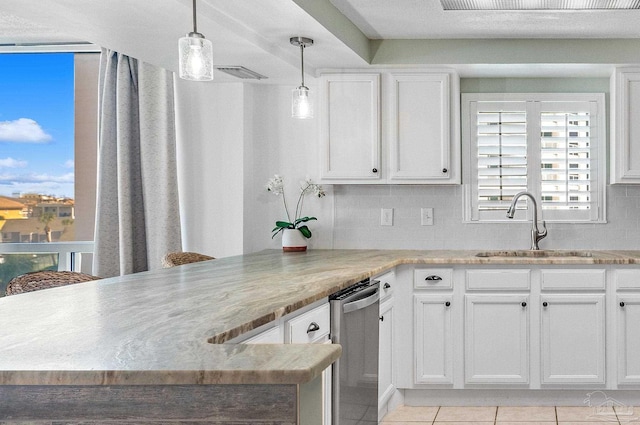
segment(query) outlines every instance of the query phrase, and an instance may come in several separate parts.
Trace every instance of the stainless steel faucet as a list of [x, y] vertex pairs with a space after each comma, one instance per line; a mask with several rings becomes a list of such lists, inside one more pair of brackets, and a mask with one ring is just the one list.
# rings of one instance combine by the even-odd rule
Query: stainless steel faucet
[[533, 207], [533, 217], [531, 235], [531, 250], [540, 250], [538, 242], [547, 236], [546, 222], [543, 219], [542, 223], [543, 231], [539, 231], [537, 223], [537, 204], [535, 199], [531, 193], [524, 191], [516, 194], [513, 198], [510, 206], [507, 212], [507, 218], [512, 219], [514, 216], [516, 210], [516, 206], [517, 202], [520, 197], [524, 196], [528, 197], [532, 201]]

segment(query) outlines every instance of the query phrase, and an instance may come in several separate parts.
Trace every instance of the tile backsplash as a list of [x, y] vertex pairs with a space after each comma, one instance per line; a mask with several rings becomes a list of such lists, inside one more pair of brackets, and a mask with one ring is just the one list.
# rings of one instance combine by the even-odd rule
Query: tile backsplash
[[[333, 249], [528, 249], [530, 245], [530, 234], [531, 222], [497, 223], [463, 223], [462, 186], [336, 185], [333, 189], [334, 203]], [[628, 185], [608, 185], [607, 190], [607, 223], [597, 224], [547, 223], [548, 236], [540, 242], [541, 249], [640, 249], [640, 186]], [[420, 222], [420, 209], [428, 207], [434, 208], [434, 226], [422, 226]], [[393, 226], [380, 226], [381, 208], [394, 208]]]

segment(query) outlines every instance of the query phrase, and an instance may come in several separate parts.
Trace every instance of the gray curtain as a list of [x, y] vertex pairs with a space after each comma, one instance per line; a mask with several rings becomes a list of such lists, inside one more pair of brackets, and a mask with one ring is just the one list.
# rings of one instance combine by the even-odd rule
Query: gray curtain
[[181, 237], [177, 183], [173, 80], [172, 73], [121, 54], [103, 49], [100, 67], [99, 153], [98, 162], [98, 178], [94, 265], [92, 273], [103, 278], [160, 268], [162, 256], [168, 252], [181, 250]]

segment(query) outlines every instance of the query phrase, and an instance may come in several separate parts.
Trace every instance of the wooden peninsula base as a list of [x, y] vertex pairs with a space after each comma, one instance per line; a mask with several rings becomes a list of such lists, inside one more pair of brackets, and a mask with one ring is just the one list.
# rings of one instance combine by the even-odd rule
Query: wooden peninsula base
[[179, 424], [225, 424], [322, 425], [322, 393], [321, 376], [305, 384], [249, 385], [138, 385], [100, 386], [0, 386], [0, 425], [97, 425], [134, 424], [138, 425]]

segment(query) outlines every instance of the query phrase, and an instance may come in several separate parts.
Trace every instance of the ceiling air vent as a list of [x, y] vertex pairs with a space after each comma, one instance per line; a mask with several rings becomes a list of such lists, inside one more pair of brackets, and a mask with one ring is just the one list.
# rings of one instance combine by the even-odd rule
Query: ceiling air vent
[[222, 66], [217, 68], [218, 70], [226, 73], [238, 78], [245, 79], [255, 79], [260, 80], [269, 78], [260, 74], [250, 70], [242, 66]]
[[629, 9], [640, 9], [640, 0], [440, 0], [444, 10], [606, 10]]

